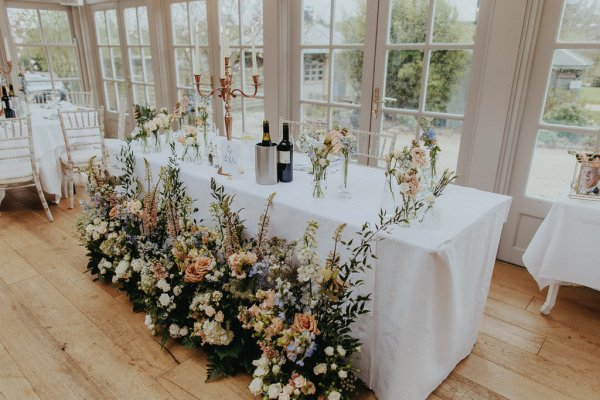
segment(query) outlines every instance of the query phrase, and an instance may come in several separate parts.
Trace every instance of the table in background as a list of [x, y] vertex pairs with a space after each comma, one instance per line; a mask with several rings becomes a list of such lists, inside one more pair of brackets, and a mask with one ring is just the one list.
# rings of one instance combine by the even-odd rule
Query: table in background
[[526, 267], [538, 284], [540, 290], [549, 285], [546, 302], [541, 306], [541, 312], [546, 315], [550, 313], [555, 304], [559, 288], [562, 283], [580, 284], [600, 291], [600, 201], [574, 199], [564, 196], [557, 200], [535, 234], [523, 256], [523, 261]]
[[[358, 363], [362, 378], [375, 392], [380, 400], [424, 399], [443, 381], [459, 362], [470, 353], [476, 340], [486, 300], [502, 227], [507, 217], [511, 201], [509, 197], [451, 185], [437, 203], [439, 223], [433, 228], [420, 227], [397, 228], [376, 245], [377, 265], [366, 273], [363, 290], [373, 292], [372, 313], [361, 319], [352, 331], [363, 341], [362, 353]], [[346, 233], [356, 232], [365, 221], [375, 221], [382, 202], [384, 175], [382, 170], [351, 164], [349, 180], [353, 198], [344, 200], [336, 198], [335, 175], [330, 178], [329, 198], [312, 199], [311, 176], [304, 172], [295, 171], [293, 183], [261, 187], [255, 183], [254, 170], [229, 180], [217, 174], [215, 169], [205, 165], [182, 164], [180, 175], [201, 214], [195, 217], [209, 219], [208, 208], [211, 200], [209, 181], [213, 177], [230, 193], [235, 193], [235, 208], [243, 208], [243, 219], [247, 222], [249, 234], [256, 234], [258, 219], [268, 195], [277, 192], [271, 213], [271, 235], [294, 239], [300, 238], [309, 219], [316, 219], [320, 225], [318, 236], [321, 256], [327, 256], [335, 228], [341, 223], [348, 223]], [[144, 157], [148, 160], [156, 179], [160, 167], [167, 164], [168, 153], [143, 155], [136, 151], [136, 174], [144, 178]], [[112, 153], [119, 151], [119, 145], [114, 142], [108, 145]]]

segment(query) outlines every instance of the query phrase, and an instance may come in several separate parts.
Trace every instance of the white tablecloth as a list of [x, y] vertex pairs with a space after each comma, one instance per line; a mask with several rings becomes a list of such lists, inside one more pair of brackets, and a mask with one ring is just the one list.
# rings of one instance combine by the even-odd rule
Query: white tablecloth
[[555, 282], [565, 282], [583, 285], [600, 291], [600, 202], [569, 198], [565, 196], [557, 200], [540, 226], [523, 256], [523, 262], [541, 289]]
[[[359, 364], [362, 378], [372, 387], [380, 400], [424, 399], [445, 379], [459, 361], [469, 354], [475, 342], [489, 287], [502, 226], [507, 217], [511, 201], [508, 197], [452, 185], [438, 201], [439, 223], [433, 228], [418, 227], [398, 228], [377, 245], [376, 253], [379, 258], [376, 267], [365, 276], [366, 288], [374, 293], [373, 313], [362, 319], [354, 331], [364, 342]], [[269, 186], [256, 185], [253, 170], [231, 180], [217, 174], [215, 169], [204, 165], [182, 164], [181, 176], [200, 211], [199, 217], [209, 219], [207, 209], [211, 200], [209, 183], [212, 176], [231, 193], [235, 193], [235, 207], [244, 209], [243, 216], [251, 233], [255, 233], [258, 218], [270, 193], [277, 192], [271, 214], [271, 235], [296, 239], [301, 237], [309, 218], [317, 219], [321, 225], [318, 238], [323, 256], [330, 250], [332, 232], [341, 223], [348, 223], [347, 232], [355, 232], [365, 221], [375, 221], [381, 204], [384, 185], [383, 171], [359, 166], [350, 166], [351, 200], [336, 199], [334, 177], [330, 178], [330, 198], [313, 200], [309, 174], [295, 171], [294, 183]], [[147, 157], [156, 178], [159, 167], [167, 163], [167, 154], [137, 154], [137, 173], [143, 178], [143, 157]], [[109, 145], [113, 153], [118, 150], [114, 142]]]

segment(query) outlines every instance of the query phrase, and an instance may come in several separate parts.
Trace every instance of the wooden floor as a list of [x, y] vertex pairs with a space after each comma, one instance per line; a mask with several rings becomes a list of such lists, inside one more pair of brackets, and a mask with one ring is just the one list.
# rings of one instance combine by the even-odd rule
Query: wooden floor
[[[144, 314], [133, 314], [127, 298], [110, 286], [93, 281], [84, 271], [86, 263], [85, 251], [74, 238], [74, 219], [79, 210], [66, 210], [67, 201], [51, 207], [56, 222], [48, 223], [35, 192], [24, 190], [8, 193], [1, 207], [0, 226], [0, 399], [169, 399], [248, 399], [248, 375], [205, 384], [206, 361], [202, 353], [171, 343], [164, 350], [143, 325]], [[539, 293], [534, 282], [524, 270], [497, 262], [479, 337], [471, 355], [461, 362], [429, 399], [600, 399], [600, 293], [584, 288], [562, 288], [557, 306], [549, 318], [538, 313], [546, 292]], [[375, 398], [369, 393], [362, 393], [361, 399]]]

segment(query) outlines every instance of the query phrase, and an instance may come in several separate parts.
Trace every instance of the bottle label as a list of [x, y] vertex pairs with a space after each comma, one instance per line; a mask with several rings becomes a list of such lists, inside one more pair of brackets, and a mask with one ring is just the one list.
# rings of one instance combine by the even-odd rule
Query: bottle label
[[284, 164], [290, 164], [290, 151], [280, 151], [278, 152], [279, 158], [279, 163]]

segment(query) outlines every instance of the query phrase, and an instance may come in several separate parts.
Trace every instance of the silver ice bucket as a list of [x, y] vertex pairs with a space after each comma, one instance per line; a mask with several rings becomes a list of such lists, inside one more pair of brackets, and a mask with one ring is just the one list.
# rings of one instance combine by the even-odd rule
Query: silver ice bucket
[[261, 146], [260, 143], [255, 145], [255, 165], [256, 183], [263, 185], [268, 185], [277, 184], [278, 181], [277, 176], [277, 165], [278, 157], [276, 144], [272, 144], [271, 146]]

